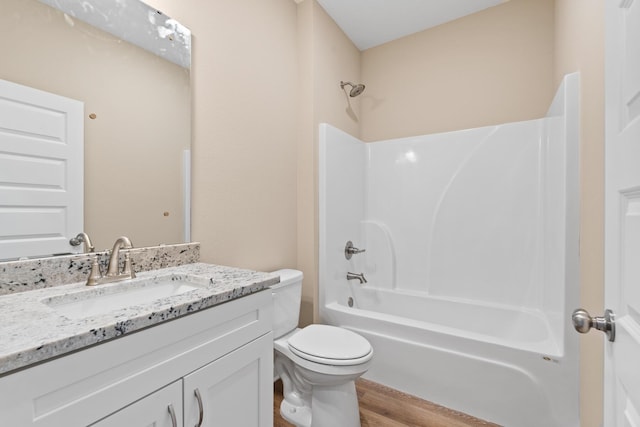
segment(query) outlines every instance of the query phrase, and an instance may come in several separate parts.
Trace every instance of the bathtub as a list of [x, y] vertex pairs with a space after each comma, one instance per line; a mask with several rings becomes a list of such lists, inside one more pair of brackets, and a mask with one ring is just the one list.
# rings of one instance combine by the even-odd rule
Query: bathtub
[[[571, 311], [578, 306], [579, 268], [578, 75], [566, 76], [545, 118], [458, 131], [366, 143], [326, 124], [320, 126], [318, 193], [318, 310], [320, 321], [357, 331], [371, 342], [375, 354], [365, 378], [491, 422], [512, 427], [579, 427], [579, 400], [578, 337], [570, 323]], [[350, 257], [347, 241], [366, 251]], [[347, 279], [348, 272], [365, 275], [367, 283]]]
[[417, 295], [413, 293], [404, 294], [356, 285], [352, 295], [353, 308], [344, 303], [332, 302], [322, 308], [323, 321], [350, 329], [366, 337], [374, 348], [375, 360], [364, 377], [371, 380], [467, 414], [505, 426], [522, 427], [561, 427], [578, 426], [578, 398], [571, 380], [577, 377], [577, 364], [564, 356], [550, 326], [553, 322], [540, 313], [529, 311], [518, 311], [503, 307]]

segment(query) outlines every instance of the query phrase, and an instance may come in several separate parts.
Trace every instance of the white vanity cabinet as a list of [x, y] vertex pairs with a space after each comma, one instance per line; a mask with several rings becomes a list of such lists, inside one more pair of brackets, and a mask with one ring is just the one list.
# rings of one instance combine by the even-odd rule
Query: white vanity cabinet
[[[174, 425], [169, 406], [174, 410], [176, 426], [197, 426], [201, 407], [203, 416], [202, 426], [271, 427], [273, 422], [273, 353], [271, 292], [266, 290], [206, 309], [133, 333], [0, 377], [0, 426], [19, 426], [64, 427], [93, 425], [99, 427], [123, 426], [130, 427], [154, 425], [170, 427]], [[195, 395], [195, 389], [200, 393], [201, 406]], [[126, 329], [126, 321], [120, 326]]]

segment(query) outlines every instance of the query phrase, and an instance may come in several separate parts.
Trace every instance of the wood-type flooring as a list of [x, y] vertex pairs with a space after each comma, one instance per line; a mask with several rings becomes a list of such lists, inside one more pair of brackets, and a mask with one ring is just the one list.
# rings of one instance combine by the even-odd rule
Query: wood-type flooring
[[[474, 417], [454, 411], [368, 380], [360, 379], [355, 382], [359, 401], [360, 415], [362, 427], [495, 427], [500, 427], [495, 424], [480, 420]], [[282, 398], [282, 384], [279, 379], [274, 385], [274, 427], [295, 427], [280, 417], [279, 409]]]

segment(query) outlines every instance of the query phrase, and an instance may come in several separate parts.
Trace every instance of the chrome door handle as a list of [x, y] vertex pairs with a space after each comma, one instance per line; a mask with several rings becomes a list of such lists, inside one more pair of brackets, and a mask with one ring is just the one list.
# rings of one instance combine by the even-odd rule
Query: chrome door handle
[[169, 404], [168, 409], [168, 411], [170, 415], [172, 423], [172, 427], [177, 427], [177, 421], [174, 409], [172, 404]]
[[200, 427], [202, 426], [203, 418], [203, 404], [201, 396], [199, 389], [196, 388], [194, 393], [196, 397], [198, 403], [199, 411], [199, 420], [195, 427]]
[[603, 317], [591, 317], [589, 313], [585, 310], [580, 308], [574, 311], [572, 315], [572, 320], [574, 328], [580, 333], [586, 333], [593, 328], [605, 332], [610, 342], [615, 342], [615, 315], [611, 310], [607, 309]]

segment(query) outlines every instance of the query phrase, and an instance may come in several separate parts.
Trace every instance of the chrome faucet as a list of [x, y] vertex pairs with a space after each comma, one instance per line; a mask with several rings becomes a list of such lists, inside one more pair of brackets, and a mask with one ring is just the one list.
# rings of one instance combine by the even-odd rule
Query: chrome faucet
[[135, 274], [131, 268], [131, 261], [129, 252], [124, 253], [124, 268], [122, 273], [119, 272], [119, 261], [120, 249], [131, 249], [133, 246], [129, 238], [125, 236], [121, 236], [115, 241], [110, 257], [107, 272], [105, 276], [107, 278], [126, 279], [131, 278], [135, 278]]
[[352, 280], [356, 279], [360, 281], [360, 284], [367, 283], [367, 281], [363, 273], [358, 274], [349, 272], [347, 274], [347, 280]]
[[128, 279], [132, 279], [136, 277], [135, 273], [132, 267], [131, 259], [129, 251], [124, 252], [124, 265], [122, 273], [119, 269], [120, 250], [134, 248], [129, 238], [125, 236], [121, 236], [115, 242], [110, 256], [106, 274], [103, 277], [98, 263], [97, 256], [93, 256], [91, 270], [87, 282], [87, 286], [92, 286], [100, 284], [114, 282]]
[[91, 253], [95, 251], [95, 247], [93, 246], [91, 241], [89, 237], [85, 232], [82, 232], [69, 240], [69, 244], [73, 246], [77, 246], [84, 242], [84, 253]]

